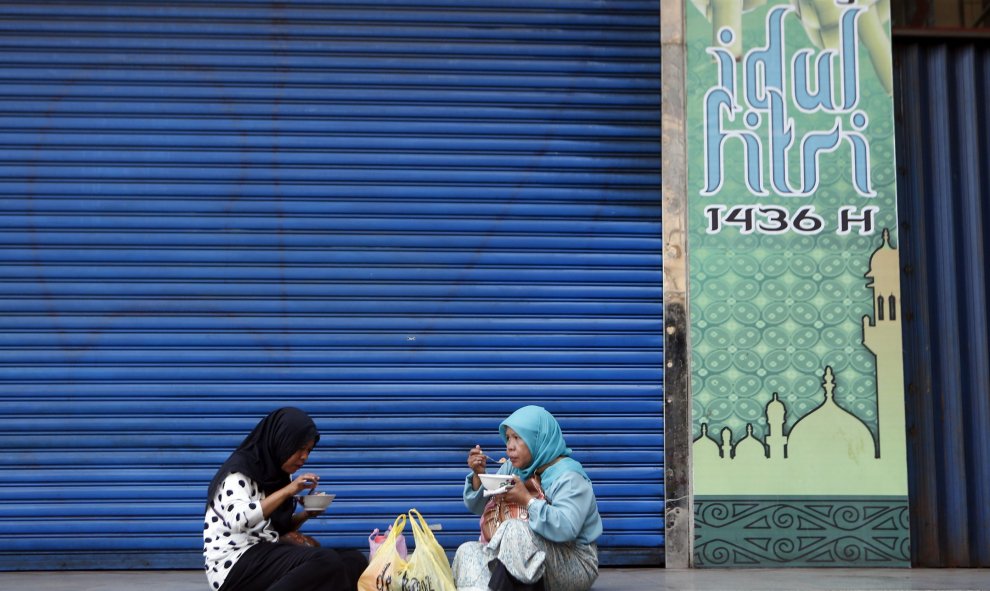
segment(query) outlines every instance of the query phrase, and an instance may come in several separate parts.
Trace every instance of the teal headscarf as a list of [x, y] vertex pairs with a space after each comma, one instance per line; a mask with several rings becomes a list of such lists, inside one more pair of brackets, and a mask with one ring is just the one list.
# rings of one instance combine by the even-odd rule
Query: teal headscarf
[[[506, 440], [506, 427], [512, 428], [526, 444], [532, 455], [533, 460], [530, 465], [522, 469], [510, 467], [509, 473], [517, 474], [523, 480], [529, 479], [539, 468], [552, 462], [559, 457], [571, 455], [572, 451], [566, 444], [559, 424], [552, 414], [542, 407], [532, 405], [523, 407], [514, 412], [500, 424], [499, 429], [502, 439]], [[567, 470], [577, 471], [587, 479], [587, 475], [580, 463], [569, 457], [565, 457], [542, 475], [543, 486], [549, 486], [549, 480], [559, 472]]]

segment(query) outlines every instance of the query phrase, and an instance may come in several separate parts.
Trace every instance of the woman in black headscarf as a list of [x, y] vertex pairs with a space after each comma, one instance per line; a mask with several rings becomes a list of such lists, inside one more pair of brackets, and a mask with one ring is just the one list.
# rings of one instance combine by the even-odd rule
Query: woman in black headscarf
[[290, 477], [302, 468], [320, 437], [313, 420], [302, 410], [288, 407], [274, 411], [261, 421], [222, 465], [210, 484], [204, 524], [204, 553], [207, 577], [212, 588], [219, 591], [353, 591], [367, 563], [362, 553], [301, 545], [293, 541], [302, 537], [296, 531], [310, 516], [320, 513], [301, 511], [294, 514], [294, 496], [301, 491], [316, 487], [319, 477], [309, 472]]

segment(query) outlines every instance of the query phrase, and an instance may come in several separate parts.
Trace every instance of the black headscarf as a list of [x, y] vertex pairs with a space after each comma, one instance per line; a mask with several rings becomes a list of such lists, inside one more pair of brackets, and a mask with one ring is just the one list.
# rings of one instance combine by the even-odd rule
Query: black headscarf
[[[297, 408], [286, 407], [274, 411], [261, 420], [218, 470], [210, 485], [207, 498], [207, 509], [225, 478], [232, 473], [243, 473], [260, 485], [267, 496], [291, 483], [289, 475], [281, 469], [282, 464], [310, 440], [319, 441], [319, 434], [313, 420], [303, 411]], [[290, 531], [293, 503], [291, 498], [278, 507], [269, 517], [273, 526], [280, 534]]]

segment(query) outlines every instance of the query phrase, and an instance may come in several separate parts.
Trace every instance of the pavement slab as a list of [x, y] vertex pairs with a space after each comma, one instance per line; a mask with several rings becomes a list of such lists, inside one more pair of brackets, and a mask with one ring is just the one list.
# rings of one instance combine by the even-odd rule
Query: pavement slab
[[[638, 568], [603, 568], [592, 591], [907, 591], [990, 591], [990, 569], [848, 569], [834, 568], [812, 569], [688, 569]], [[199, 569], [178, 571], [60, 571], [0, 572], [0, 589], [7, 591], [209, 591], [205, 577]]]

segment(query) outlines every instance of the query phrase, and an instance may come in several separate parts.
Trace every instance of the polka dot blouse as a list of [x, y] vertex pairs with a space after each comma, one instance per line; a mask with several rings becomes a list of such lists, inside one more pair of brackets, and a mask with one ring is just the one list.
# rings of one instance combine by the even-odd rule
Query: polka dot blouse
[[278, 540], [278, 536], [268, 520], [263, 517], [261, 502], [266, 496], [257, 483], [241, 473], [233, 473], [228, 475], [219, 487], [217, 495], [212, 499], [204, 518], [203, 550], [207, 578], [212, 589], [219, 589], [223, 584], [230, 570], [240, 557], [252, 546], [261, 542], [273, 542]]

